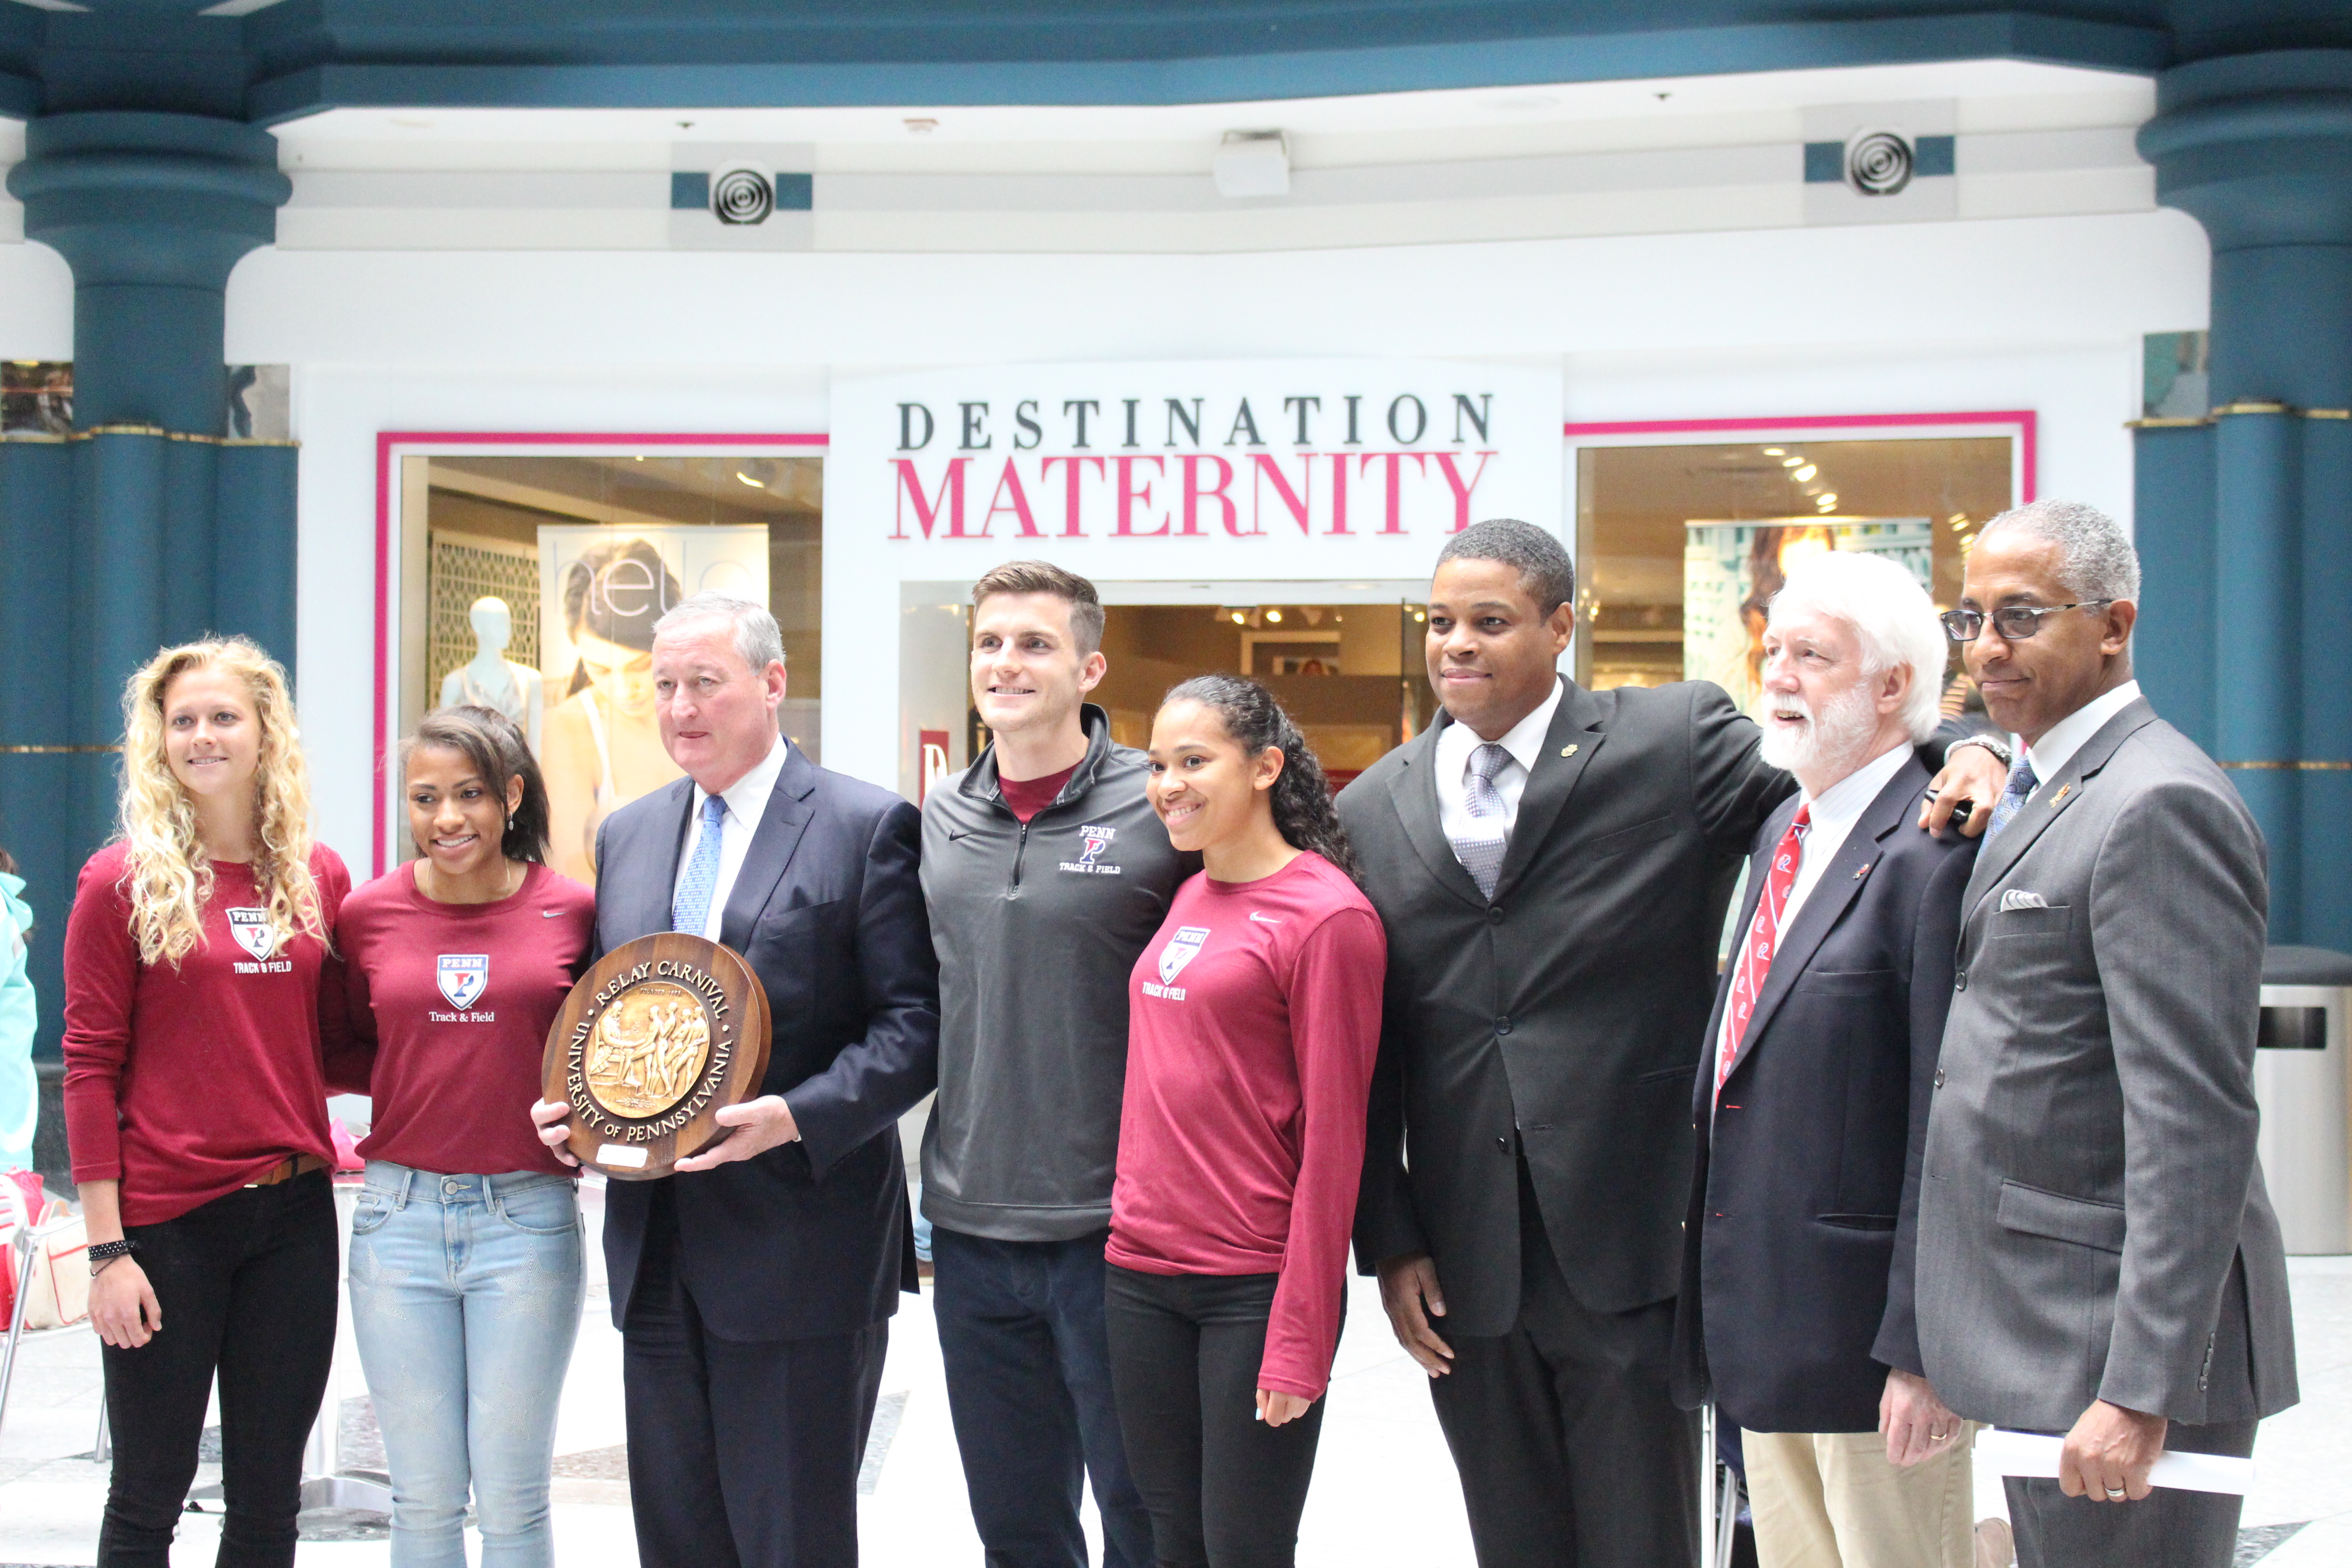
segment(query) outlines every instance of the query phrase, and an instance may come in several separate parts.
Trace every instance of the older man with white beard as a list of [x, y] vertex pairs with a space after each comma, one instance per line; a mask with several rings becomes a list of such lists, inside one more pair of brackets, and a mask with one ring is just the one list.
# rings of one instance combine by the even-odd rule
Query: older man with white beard
[[1723, 975], [1692, 1107], [1699, 1136], [1677, 1324], [1676, 1394], [1688, 1405], [1708, 1397], [1740, 1432], [1761, 1568], [1966, 1568], [1973, 1558], [1968, 1431], [1923, 1377], [1911, 1294], [1919, 1160], [1952, 976], [1960, 899], [1975, 858], [1975, 841], [1910, 830], [1927, 776], [1913, 748], [1935, 729], [1947, 648], [1932, 604], [1908, 572], [1883, 556], [1831, 552], [1797, 564], [1769, 609], [1761, 706], [1764, 758], [1795, 774], [1801, 790], [1759, 830], [1737, 948]]

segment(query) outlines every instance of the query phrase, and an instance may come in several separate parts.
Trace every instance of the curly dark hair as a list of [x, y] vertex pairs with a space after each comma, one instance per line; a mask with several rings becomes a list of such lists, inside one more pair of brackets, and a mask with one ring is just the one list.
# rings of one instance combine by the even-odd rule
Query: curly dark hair
[[1227, 673], [1193, 677], [1169, 690], [1161, 707], [1181, 701], [1195, 701], [1215, 712], [1228, 735], [1249, 754], [1273, 747], [1284, 752], [1284, 765], [1270, 791], [1274, 824], [1285, 840], [1295, 848], [1318, 854], [1352, 879], [1361, 881], [1357, 861], [1335, 809], [1326, 775], [1298, 728], [1268, 689], [1255, 680]]

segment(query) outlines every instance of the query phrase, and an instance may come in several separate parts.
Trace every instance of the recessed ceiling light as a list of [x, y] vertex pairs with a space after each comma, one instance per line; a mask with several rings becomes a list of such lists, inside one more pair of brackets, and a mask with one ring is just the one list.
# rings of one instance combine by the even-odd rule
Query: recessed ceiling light
[[1801, 455], [1784, 457], [1783, 461], [1784, 468], [1794, 468], [1802, 464], [1804, 460]]
[[739, 481], [750, 487], [763, 489], [767, 488], [763, 481], [754, 479], [741, 470], [738, 470], [734, 476]]
[[1800, 483], [1809, 481], [1814, 478], [1818, 471], [1817, 465], [1806, 464], [1794, 469], [1792, 477]]
[[1268, 608], [1265, 613], [1265, 619], [1270, 623], [1278, 624], [1283, 620], [1282, 611], [1278, 608]]
[[1785, 457], [1785, 449], [1774, 447], [1769, 447], [1761, 448], [1763, 455], [1773, 457]]

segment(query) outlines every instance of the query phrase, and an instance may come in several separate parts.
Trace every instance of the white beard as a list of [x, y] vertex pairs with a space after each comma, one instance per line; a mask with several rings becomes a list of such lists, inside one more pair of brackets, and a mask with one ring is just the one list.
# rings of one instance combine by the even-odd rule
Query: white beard
[[[1823, 705], [1818, 712], [1801, 697], [1766, 693], [1761, 702], [1767, 716], [1760, 748], [1765, 762], [1790, 773], [1844, 774], [1851, 772], [1878, 729], [1879, 718], [1867, 687], [1859, 685]], [[1807, 721], [1801, 729], [1791, 729], [1771, 721], [1774, 714], [1798, 714]]]

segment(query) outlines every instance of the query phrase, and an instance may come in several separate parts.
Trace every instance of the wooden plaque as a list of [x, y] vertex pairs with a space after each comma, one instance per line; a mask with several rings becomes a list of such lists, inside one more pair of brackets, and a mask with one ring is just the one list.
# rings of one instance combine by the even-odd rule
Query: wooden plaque
[[667, 931], [640, 938], [606, 953], [573, 988], [549, 1031], [542, 1068], [545, 1099], [568, 1102], [572, 1109], [568, 1149], [582, 1163], [616, 1180], [643, 1180], [669, 1174], [676, 1162], [708, 1151], [731, 1133], [715, 1121], [716, 1110], [757, 1096], [765, 1074], [771, 1047], [771, 1020], [765, 989], [736, 952], [697, 935]]

